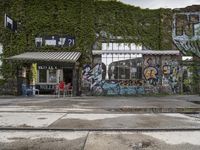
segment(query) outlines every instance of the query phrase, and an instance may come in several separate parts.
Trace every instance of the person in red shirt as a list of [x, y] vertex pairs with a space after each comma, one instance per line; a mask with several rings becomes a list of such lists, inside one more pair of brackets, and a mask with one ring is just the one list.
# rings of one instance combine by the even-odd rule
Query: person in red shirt
[[59, 86], [59, 88], [61, 91], [64, 90], [65, 86], [64, 88], [65, 84], [64, 81], [60, 81]]

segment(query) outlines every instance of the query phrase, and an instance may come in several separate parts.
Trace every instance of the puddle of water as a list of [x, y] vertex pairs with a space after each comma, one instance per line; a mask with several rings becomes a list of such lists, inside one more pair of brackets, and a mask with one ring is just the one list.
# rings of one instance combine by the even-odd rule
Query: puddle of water
[[8, 103], [2, 103], [4, 104], [0, 104], [0, 106], [6, 106], [10, 104]]
[[27, 138], [22, 137], [14, 137], [12, 138], [8, 138], [8, 140], [23, 140]]
[[32, 126], [25, 124], [23, 124], [16, 127], [24, 128], [28, 127], [32, 127]]
[[200, 101], [189, 101], [195, 104], [200, 104]]
[[48, 118], [44, 118], [40, 117], [42, 118], [38, 118], [36, 119], [43, 120]]

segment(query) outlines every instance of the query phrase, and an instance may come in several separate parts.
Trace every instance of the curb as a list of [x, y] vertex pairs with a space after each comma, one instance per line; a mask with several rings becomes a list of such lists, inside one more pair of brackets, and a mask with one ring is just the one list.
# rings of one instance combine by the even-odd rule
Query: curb
[[106, 129], [100, 128], [94, 128], [96, 129], [88, 128], [32, 128], [24, 127], [26, 128], [21, 128], [13, 127], [15, 128], [9, 127], [2, 127], [1, 126], [0, 131], [68, 131], [72, 132], [77, 131], [93, 131], [110, 132], [142, 132], [166, 132], [183, 131], [181, 132], [188, 131], [200, 131], [200, 128], [104, 128]]
[[190, 108], [192, 107], [185, 108], [187, 107], [181, 108], [139, 108], [127, 107], [125, 108], [116, 108], [106, 109], [107, 111], [111, 111], [116, 112], [114, 111], [122, 112], [126, 112], [141, 113], [200, 113], [200, 107], [198, 108]]

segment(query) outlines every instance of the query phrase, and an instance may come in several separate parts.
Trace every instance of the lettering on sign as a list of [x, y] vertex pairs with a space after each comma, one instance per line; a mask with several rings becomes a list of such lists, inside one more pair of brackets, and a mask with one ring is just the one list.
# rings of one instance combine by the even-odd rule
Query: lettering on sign
[[44, 69], [42, 70], [53, 69], [58, 69], [57, 66], [38, 66], [39, 71], [40, 70]]
[[74, 45], [75, 43], [75, 38], [70, 36], [62, 36], [64, 37], [56, 36], [47, 36], [45, 37], [36, 37], [35, 39], [35, 43], [36, 47], [47, 46], [47, 45], [50, 46], [65, 47], [70, 47]]

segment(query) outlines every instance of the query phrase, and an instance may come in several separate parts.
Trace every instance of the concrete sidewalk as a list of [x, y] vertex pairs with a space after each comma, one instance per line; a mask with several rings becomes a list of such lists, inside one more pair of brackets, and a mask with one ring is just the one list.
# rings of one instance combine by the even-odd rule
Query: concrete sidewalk
[[77, 113], [83, 112], [109, 113], [109, 112], [114, 113], [170, 113], [196, 113], [200, 112], [200, 96], [196, 95], [173, 95], [171, 96], [160, 96], [152, 97], [154, 96], [144, 97], [87, 97], [75, 97], [55, 98], [55, 96], [46, 96], [24, 97], [0, 98], [0, 111], [6, 111], [5, 106], [12, 111], [30, 111], [47, 112], [51, 111], [56, 112], [73, 112], [71, 113], [79, 112]]
[[[135, 129], [142, 128], [151, 129], [155, 128], [162, 129], [173, 128], [177, 129], [188, 128], [200, 128], [200, 103], [200, 97], [196, 95], [189, 96], [173, 95], [174, 96], [151, 97], [72, 97], [58, 98], [45, 96], [27, 97], [17, 97], [0, 99], [0, 127], [3, 128], [9, 127], [18, 128], [20, 127], [25, 128], [42, 128], [65, 129], [85, 129], [83, 130], [92, 129]], [[184, 113], [193, 113], [192, 116]]]
[[[200, 104], [199, 106], [200, 97], [196, 95], [190, 96], [175, 95], [173, 96], [151, 97], [74, 97], [56, 98], [52, 96], [20, 97], [0, 97], [0, 150], [11, 149], [19, 150], [27, 148], [41, 150], [45, 149], [70, 150], [78, 149], [91, 150], [113, 150], [137, 150], [141, 149], [158, 150], [195, 150], [200, 149], [199, 139], [200, 137]], [[183, 114], [187, 112], [191, 112], [196, 114]], [[178, 112], [185, 112], [182, 114], [176, 112]], [[159, 113], [161, 112], [169, 112], [167, 113]]]
[[191, 115], [173, 113], [149, 114], [133, 114], [129, 113], [129, 114], [125, 113], [113, 114], [109, 113], [103, 114], [95, 114], [97, 113], [90, 114], [84, 113], [86, 114], [80, 113], [46, 113], [14, 112], [16, 113], [10, 112], [0, 112], [0, 130], [23, 129], [23, 130], [27, 129], [32, 130], [49, 130], [47, 129], [55, 130], [59, 130], [82, 131], [105, 131], [103, 130], [112, 131], [125, 131], [142, 130], [140, 129], [147, 130], [165, 130], [163, 129], [172, 130], [187, 130], [185, 129], [192, 130], [200, 130], [200, 114]]
[[25, 131], [0, 131], [0, 150], [23, 150], [27, 149], [36, 150], [200, 150], [200, 145], [199, 141], [200, 137], [200, 131], [190, 132], [85, 132], [87, 131], [80, 132], [46, 131], [35, 132]]

